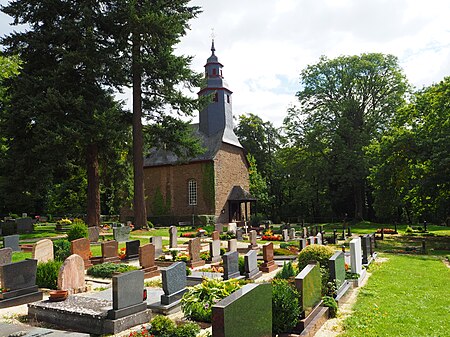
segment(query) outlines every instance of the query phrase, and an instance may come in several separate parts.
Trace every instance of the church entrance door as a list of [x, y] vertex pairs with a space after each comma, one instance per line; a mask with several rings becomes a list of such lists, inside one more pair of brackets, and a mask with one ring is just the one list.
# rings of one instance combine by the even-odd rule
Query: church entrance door
[[237, 222], [242, 220], [242, 216], [241, 211], [240, 202], [233, 201], [229, 201], [229, 212], [230, 210], [229, 218], [229, 222]]

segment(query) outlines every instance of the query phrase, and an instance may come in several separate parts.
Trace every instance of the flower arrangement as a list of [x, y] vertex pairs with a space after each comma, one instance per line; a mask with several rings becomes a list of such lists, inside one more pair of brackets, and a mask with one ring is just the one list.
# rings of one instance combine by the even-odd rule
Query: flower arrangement
[[67, 218], [64, 218], [59, 220], [58, 219], [57, 224], [62, 225], [71, 225], [72, 223], [72, 221], [71, 220]]
[[195, 238], [197, 235], [197, 233], [193, 232], [184, 232], [186, 233], [181, 233], [181, 237], [188, 238]]
[[279, 235], [264, 235], [260, 238], [263, 240], [270, 241], [282, 241], [282, 237]]
[[126, 247], [121, 248], [119, 250], [118, 257], [122, 260], [124, 260], [126, 256]]
[[0, 293], [4, 293], [8, 291], [8, 289], [6, 288], [0, 288]]
[[[397, 233], [394, 229], [384, 228], [383, 231], [384, 234], [397, 234]], [[376, 233], [377, 232], [379, 234], [381, 233], [381, 229], [377, 229]]]

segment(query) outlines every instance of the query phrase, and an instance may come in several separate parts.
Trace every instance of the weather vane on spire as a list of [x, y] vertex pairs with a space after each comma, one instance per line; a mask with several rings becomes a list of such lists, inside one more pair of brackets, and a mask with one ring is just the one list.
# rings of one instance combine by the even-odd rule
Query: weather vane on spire
[[212, 42], [211, 49], [213, 56], [215, 51], [214, 43], [214, 39], [216, 35], [215, 36], [214, 28], [211, 28], [211, 36]]

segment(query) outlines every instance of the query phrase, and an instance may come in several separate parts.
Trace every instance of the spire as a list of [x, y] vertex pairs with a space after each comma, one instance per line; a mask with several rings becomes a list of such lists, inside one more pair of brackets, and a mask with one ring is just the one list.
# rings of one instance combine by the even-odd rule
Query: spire
[[215, 52], [214, 54], [215, 50], [214, 41], [215, 36], [214, 32], [214, 28], [212, 28], [211, 31], [211, 35], [212, 43], [211, 47], [212, 55], [215, 55]]

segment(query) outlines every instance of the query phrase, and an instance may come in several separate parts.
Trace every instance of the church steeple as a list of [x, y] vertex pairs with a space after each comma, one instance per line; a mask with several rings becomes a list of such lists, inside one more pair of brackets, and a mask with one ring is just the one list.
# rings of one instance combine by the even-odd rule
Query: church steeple
[[214, 39], [212, 39], [211, 48], [212, 55], [207, 60], [205, 68], [206, 87], [202, 88], [198, 94], [200, 96], [211, 95], [212, 100], [204, 110], [200, 112], [199, 128], [201, 132], [208, 136], [214, 135], [223, 131], [223, 141], [241, 147], [241, 146], [233, 130], [232, 101], [231, 97], [232, 93], [224, 79], [222, 71], [223, 66], [218, 60], [218, 58], [215, 54], [215, 50]]

